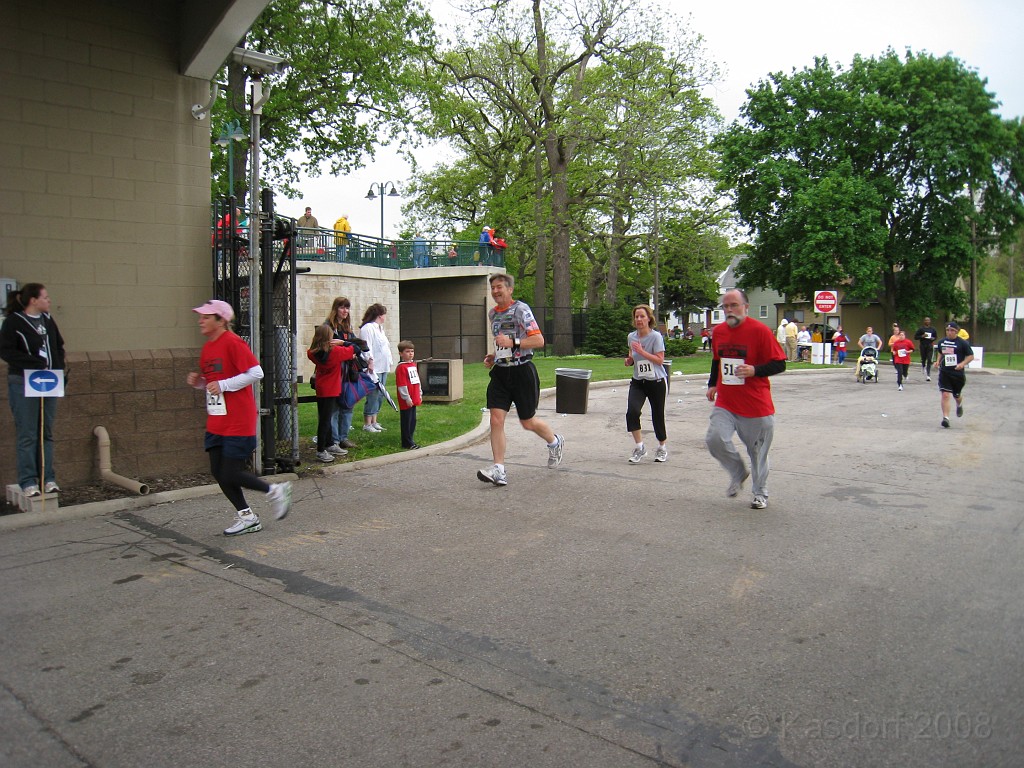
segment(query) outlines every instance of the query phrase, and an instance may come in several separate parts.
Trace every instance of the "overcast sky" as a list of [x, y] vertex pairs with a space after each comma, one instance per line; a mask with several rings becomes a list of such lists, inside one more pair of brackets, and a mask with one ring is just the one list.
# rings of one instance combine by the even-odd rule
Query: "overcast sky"
[[[704, 36], [707, 57], [723, 69], [723, 79], [710, 94], [728, 123], [737, 117], [747, 87], [775, 71], [789, 72], [811, 66], [815, 56], [826, 55], [832, 64], [849, 65], [855, 54], [875, 57], [890, 47], [901, 54], [906, 48], [939, 56], [951, 53], [989, 82], [987, 88], [1003, 104], [999, 112], [1005, 117], [1024, 116], [1024, 44], [1024, 2], [1017, 0], [861, 0], [856, 3], [826, 3], [819, 0], [728, 0], [695, 2], [672, 0], [664, 5], [679, 15], [690, 15], [693, 30]], [[348, 215], [354, 231], [377, 236], [380, 231], [380, 199], [369, 201], [364, 198], [372, 182], [395, 182], [401, 190], [410, 171], [404, 162], [385, 149], [365, 168], [343, 178], [323, 177], [302, 180], [303, 200], [277, 200], [279, 213], [298, 217], [309, 204], [322, 227], [330, 227], [342, 212]], [[401, 227], [400, 198], [384, 199], [385, 235], [394, 238]], [[436, 0], [431, 4], [439, 21], [450, 15], [447, 0]], [[432, 165], [429, 150], [419, 160], [421, 167]]]

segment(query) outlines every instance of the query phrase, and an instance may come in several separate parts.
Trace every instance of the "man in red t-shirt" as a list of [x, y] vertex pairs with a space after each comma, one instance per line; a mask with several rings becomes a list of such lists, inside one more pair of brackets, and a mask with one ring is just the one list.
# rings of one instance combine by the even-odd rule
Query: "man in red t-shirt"
[[[715, 404], [705, 440], [708, 450], [730, 474], [727, 496], [735, 497], [749, 475], [753, 473], [753, 499], [750, 508], [763, 509], [767, 507], [768, 452], [773, 438], [774, 422], [774, 409], [768, 377], [784, 371], [786, 367], [786, 355], [777, 342], [773, 331], [761, 322], [748, 318], [749, 303], [745, 291], [734, 289], [725, 292], [722, 302], [727, 320], [716, 327], [712, 339], [713, 360], [707, 393], [708, 400]], [[732, 440], [733, 434], [737, 434], [746, 447], [751, 464], [748, 471]]]

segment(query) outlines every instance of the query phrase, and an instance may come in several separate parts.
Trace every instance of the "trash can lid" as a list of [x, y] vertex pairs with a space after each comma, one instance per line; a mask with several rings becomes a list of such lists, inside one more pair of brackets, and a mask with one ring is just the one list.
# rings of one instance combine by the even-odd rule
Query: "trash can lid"
[[566, 378], [586, 379], [590, 379], [592, 375], [592, 371], [591, 369], [555, 368], [556, 376], [562, 376]]

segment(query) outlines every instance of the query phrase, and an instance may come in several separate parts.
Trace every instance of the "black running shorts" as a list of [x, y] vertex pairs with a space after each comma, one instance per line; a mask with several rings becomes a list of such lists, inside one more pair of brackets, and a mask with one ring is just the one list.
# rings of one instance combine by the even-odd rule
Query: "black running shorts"
[[490, 373], [490, 380], [487, 390], [487, 408], [510, 411], [512, 404], [516, 405], [518, 418], [522, 421], [530, 419], [535, 415], [539, 401], [540, 385], [539, 376], [531, 360], [515, 366], [492, 366]]

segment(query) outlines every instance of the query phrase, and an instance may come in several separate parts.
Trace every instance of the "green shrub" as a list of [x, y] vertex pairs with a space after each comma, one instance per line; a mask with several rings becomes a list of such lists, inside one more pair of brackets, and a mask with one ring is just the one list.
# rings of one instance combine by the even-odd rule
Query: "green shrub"
[[666, 357], [671, 358], [694, 355], [697, 350], [699, 345], [697, 339], [666, 339]]
[[587, 325], [585, 337], [582, 347], [582, 352], [607, 357], [624, 357], [629, 353], [626, 340], [629, 333], [634, 330], [632, 324], [632, 307], [623, 305], [614, 306], [603, 304], [590, 309], [587, 314]]

